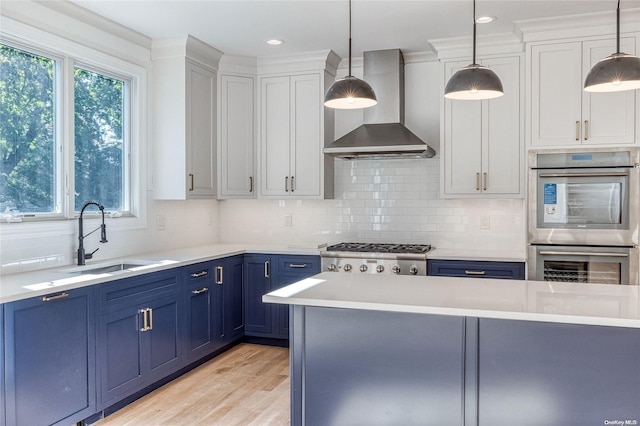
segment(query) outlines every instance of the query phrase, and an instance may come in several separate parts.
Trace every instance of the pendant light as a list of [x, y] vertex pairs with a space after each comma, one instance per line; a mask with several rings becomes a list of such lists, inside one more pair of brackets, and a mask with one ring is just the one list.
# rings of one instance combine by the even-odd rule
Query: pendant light
[[377, 104], [377, 100], [374, 91], [368, 83], [351, 75], [352, 42], [351, 35], [351, 0], [349, 0], [349, 65], [348, 76], [338, 80], [330, 87], [325, 96], [324, 105], [331, 108], [342, 109], [358, 109], [370, 107]]
[[618, 0], [617, 8], [616, 45], [616, 52], [596, 63], [590, 71], [585, 80], [584, 86], [584, 90], [588, 92], [614, 92], [619, 91], [632, 90], [640, 88], [640, 58], [620, 52], [620, 0]]
[[502, 84], [499, 78], [493, 71], [486, 67], [476, 63], [476, 1], [473, 1], [473, 57], [472, 64], [456, 72], [449, 80], [445, 88], [445, 98], [459, 100], [474, 100], [489, 99], [499, 97], [504, 94]]

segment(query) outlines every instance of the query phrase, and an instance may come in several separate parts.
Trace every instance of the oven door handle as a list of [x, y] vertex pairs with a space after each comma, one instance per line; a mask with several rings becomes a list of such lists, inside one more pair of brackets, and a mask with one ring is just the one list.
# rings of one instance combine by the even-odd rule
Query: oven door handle
[[579, 256], [589, 256], [612, 257], [627, 257], [630, 256], [626, 253], [621, 253], [599, 252], [582, 252], [560, 251], [540, 251], [539, 254], [542, 255], [556, 255]]
[[630, 174], [626, 172], [607, 172], [605, 173], [540, 173], [539, 177], [543, 178], [554, 177], [570, 178], [571, 177], [616, 177], [627, 176]]

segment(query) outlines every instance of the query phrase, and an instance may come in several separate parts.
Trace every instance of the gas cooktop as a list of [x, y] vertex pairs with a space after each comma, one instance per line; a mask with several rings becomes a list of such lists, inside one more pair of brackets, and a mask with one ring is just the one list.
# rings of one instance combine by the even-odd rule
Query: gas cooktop
[[327, 252], [337, 251], [344, 252], [375, 253], [388, 253], [411, 254], [427, 254], [432, 248], [432, 246], [427, 244], [402, 244], [380, 243], [353, 243], [345, 242], [329, 246], [326, 249]]

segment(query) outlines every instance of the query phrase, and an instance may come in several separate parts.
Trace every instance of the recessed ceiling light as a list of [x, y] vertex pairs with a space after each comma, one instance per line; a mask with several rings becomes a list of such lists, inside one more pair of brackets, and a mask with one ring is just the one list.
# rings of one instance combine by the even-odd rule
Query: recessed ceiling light
[[485, 24], [490, 23], [496, 20], [498, 18], [491, 16], [478, 16], [480, 17], [476, 17], [476, 23], [481, 24]]
[[279, 39], [269, 39], [265, 41], [265, 42], [270, 45], [280, 45], [284, 43], [284, 41]]

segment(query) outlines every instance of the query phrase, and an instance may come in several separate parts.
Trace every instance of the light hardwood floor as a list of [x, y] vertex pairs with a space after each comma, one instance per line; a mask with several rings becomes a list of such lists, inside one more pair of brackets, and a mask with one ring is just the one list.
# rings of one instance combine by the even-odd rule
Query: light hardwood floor
[[289, 348], [274, 347], [242, 343], [235, 347], [107, 417], [95, 423], [96, 426], [111, 426], [210, 425], [221, 426], [242, 425], [269, 426], [289, 425], [290, 420], [289, 393]]

